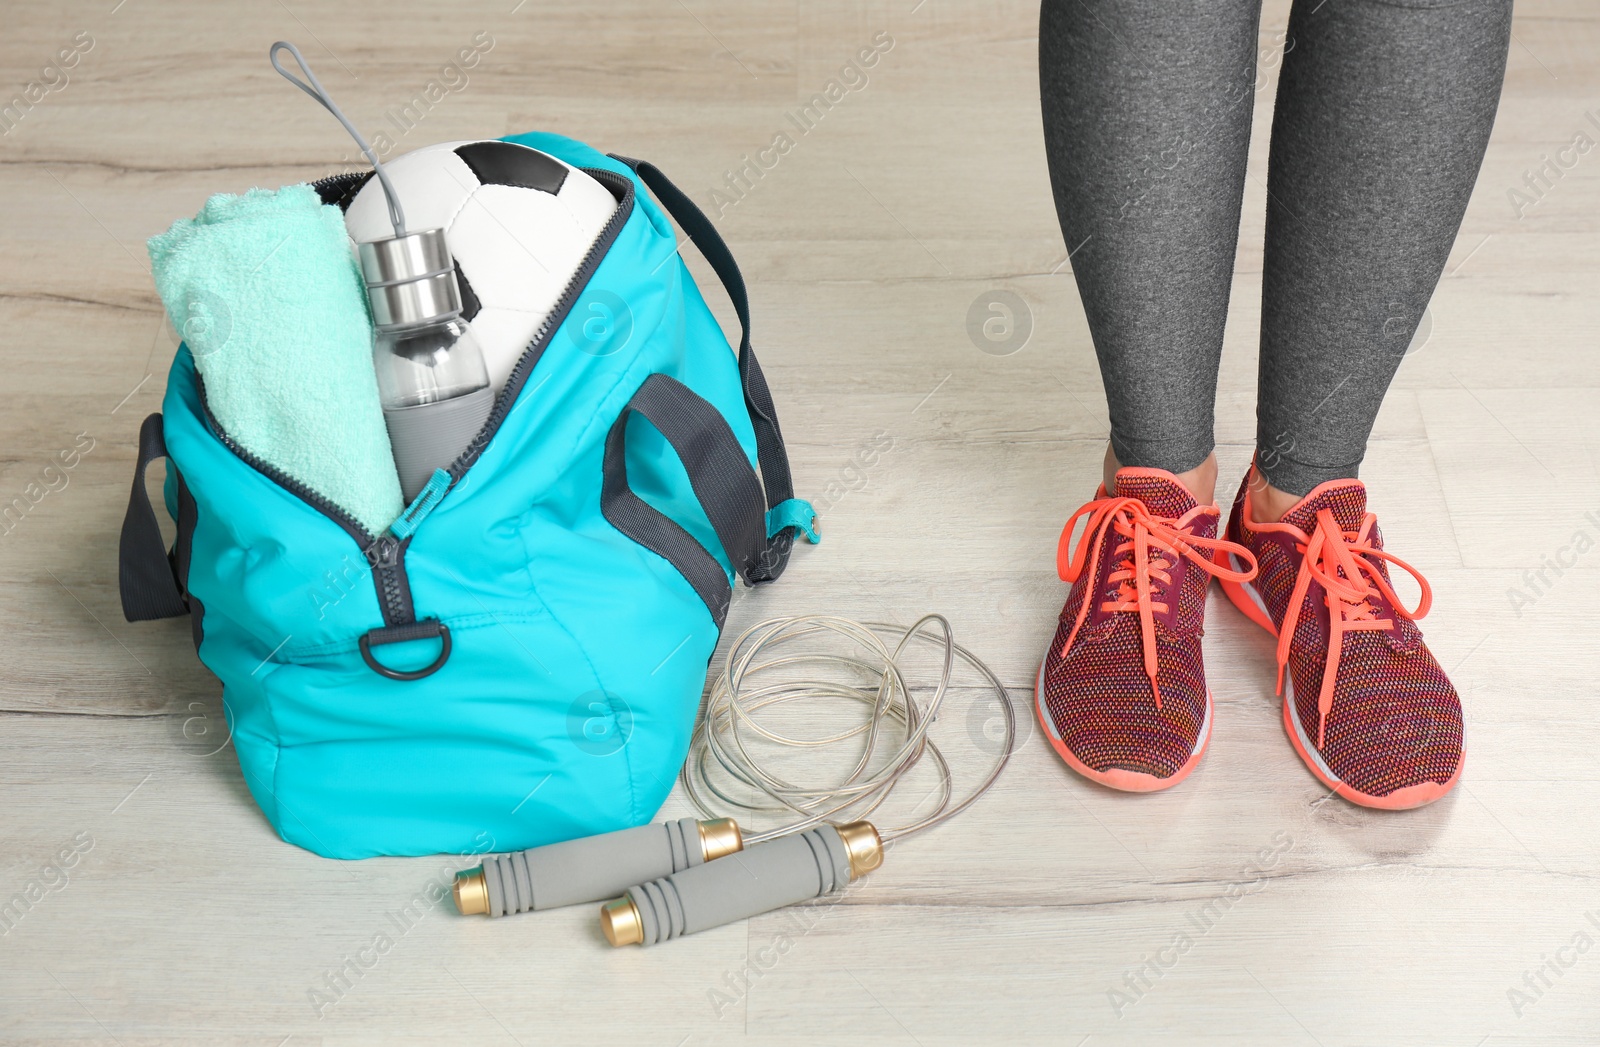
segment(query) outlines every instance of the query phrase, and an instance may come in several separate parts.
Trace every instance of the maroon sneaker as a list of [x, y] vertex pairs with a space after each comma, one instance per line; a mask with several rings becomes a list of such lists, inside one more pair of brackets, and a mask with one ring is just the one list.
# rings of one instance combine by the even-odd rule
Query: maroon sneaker
[[[1201, 646], [1206, 589], [1211, 576], [1244, 581], [1254, 573], [1253, 558], [1248, 549], [1215, 538], [1221, 513], [1216, 505], [1201, 506], [1173, 474], [1157, 469], [1123, 468], [1115, 476], [1115, 494], [1109, 497], [1103, 488], [1066, 523], [1057, 551], [1061, 579], [1072, 584], [1052, 645], [1041, 666], [1036, 691], [1037, 713], [1054, 750], [1078, 773], [1112, 788], [1142, 793], [1176, 785], [1196, 767], [1210, 738], [1213, 700], [1205, 682]], [[1074, 551], [1068, 551], [1075, 522], [1086, 515], [1088, 524]], [[1248, 567], [1229, 566], [1230, 554]]]
[[[1227, 537], [1254, 552], [1260, 570], [1253, 581], [1224, 581], [1224, 592], [1245, 615], [1277, 637], [1278, 693], [1284, 696], [1284, 727], [1304, 762], [1320, 780], [1349, 801], [1369, 807], [1399, 810], [1428, 804], [1448, 792], [1459, 778], [1463, 760], [1463, 720], [1459, 696], [1426, 646], [1414, 620], [1425, 615], [1431, 602], [1431, 588], [1416, 570], [1385, 551], [1374, 515], [1366, 511], [1366, 489], [1358, 479], [1320, 484], [1277, 523], [1254, 523], [1250, 507], [1251, 469], [1233, 506]], [[1422, 588], [1418, 607], [1407, 610], [1393, 590], [1388, 571], [1390, 563], [1412, 575]]]

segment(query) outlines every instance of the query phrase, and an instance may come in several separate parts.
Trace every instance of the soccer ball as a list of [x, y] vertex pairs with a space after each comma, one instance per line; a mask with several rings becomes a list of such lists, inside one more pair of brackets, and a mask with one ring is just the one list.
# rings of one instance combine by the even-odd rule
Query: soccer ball
[[[402, 206], [408, 232], [441, 227], [457, 268], [465, 319], [482, 350], [493, 387], [499, 391], [618, 205], [610, 191], [589, 175], [545, 153], [514, 143], [490, 141], [442, 143], [419, 148], [383, 164]], [[373, 176], [358, 191], [344, 216], [348, 233], [355, 244], [394, 236], [383, 188]]]

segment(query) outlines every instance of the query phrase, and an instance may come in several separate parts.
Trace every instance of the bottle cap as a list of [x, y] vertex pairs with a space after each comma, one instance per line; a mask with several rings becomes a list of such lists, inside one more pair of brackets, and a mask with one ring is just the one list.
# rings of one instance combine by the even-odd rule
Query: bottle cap
[[358, 255], [372, 310], [373, 320], [377, 326], [406, 326], [448, 317], [460, 313], [462, 307], [452, 259], [442, 229], [430, 229], [358, 245]]

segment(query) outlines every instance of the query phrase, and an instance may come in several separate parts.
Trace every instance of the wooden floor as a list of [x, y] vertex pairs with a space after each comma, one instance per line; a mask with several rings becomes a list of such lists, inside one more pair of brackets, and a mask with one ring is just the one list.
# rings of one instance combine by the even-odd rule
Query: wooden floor
[[[876, 33], [894, 44], [855, 90], [719, 219], [751, 284], [758, 344], [781, 409], [801, 493], [826, 501], [826, 544], [802, 550], [784, 581], [738, 602], [733, 630], [774, 614], [829, 610], [905, 622], [938, 609], [1003, 678], [1021, 715], [1064, 593], [1052, 567], [1058, 527], [1093, 489], [1107, 426], [1092, 351], [1050, 202], [1036, 98], [1035, 5], [1017, 0], [807, 0], [793, 5], [704, 0], [315, 4], [76, 0], [11, 6], [0, 34], [0, 93], [22, 90], [61, 49], [81, 48], [75, 66], [0, 141], [0, 501], [46, 492], [0, 541], [0, 900], [33, 889], [39, 900], [0, 940], [0, 1040], [8, 1044], [723, 1043], [1504, 1045], [1600, 1043], [1600, 550], [1600, 376], [1600, 152], [1587, 153], [1520, 216], [1507, 191], [1582, 132], [1600, 141], [1600, 9], [1586, 0], [1520, 2], [1501, 114], [1462, 233], [1430, 311], [1430, 335], [1401, 368], [1363, 470], [1390, 545], [1432, 580], [1428, 639], [1465, 697], [1470, 755], [1462, 787], [1434, 807], [1393, 815], [1328, 800], [1283, 737], [1268, 640], [1217, 600], [1205, 640], [1219, 713], [1209, 758], [1183, 786], [1158, 796], [1115, 795], [1071, 775], [1032, 730], [997, 789], [963, 818], [907, 844], [836, 905], [769, 915], [647, 951], [606, 948], [589, 907], [492, 922], [435, 910], [401, 934], [388, 917], [452, 864], [443, 859], [326, 861], [278, 841], [250, 801], [223, 728], [217, 682], [195, 661], [186, 621], [128, 625], [118, 612], [115, 553], [140, 418], [158, 407], [173, 348], [141, 245], [216, 191], [289, 183], [326, 173], [350, 152], [336, 125], [269, 70], [268, 43], [293, 38], [363, 128], [375, 131], [461, 48], [492, 41], [480, 65], [395, 146], [547, 128], [658, 163], [703, 203]], [[1274, 69], [1266, 61], [1219, 409], [1223, 485], [1230, 491], [1251, 453], [1264, 154]], [[1033, 332], [1018, 352], [981, 351], [967, 330], [969, 305], [1000, 290], [1026, 302]], [[319, 1017], [309, 991], [382, 932], [396, 946]], [[940, 724], [953, 745], [990, 744], [995, 709], [971, 705]], [[64, 847], [81, 849], [63, 884], [45, 869]], [[1288, 6], [1274, 0], [1262, 20], [1267, 52]], [[46, 471], [61, 450], [88, 449], [68, 472]], [[861, 450], [887, 438], [892, 449], [858, 469]]]

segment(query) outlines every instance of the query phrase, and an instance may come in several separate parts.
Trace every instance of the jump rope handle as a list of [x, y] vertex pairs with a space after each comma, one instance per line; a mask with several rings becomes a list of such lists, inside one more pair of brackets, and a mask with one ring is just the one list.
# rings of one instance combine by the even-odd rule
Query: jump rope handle
[[629, 888], [623, 896], [605, 904], [601, 910], [601, 929], [612, 946], [653, 944], [722, 925], [838, 891], [855, 878], [881, 865], [884, 846], [872, 824], [862, 821], [840, 826], [826, 825], [752, 846], [726, 860], [697, 865]]
[[673, 875], [743, 849], [740, 827], [730, 818], [702, 821], [685, 818], [485, 858], [483, 865], [458, 872], [453, 889], [456, 906], [463, 915], [484, 914], [492, 917], [603, 900], [645, 880]]

